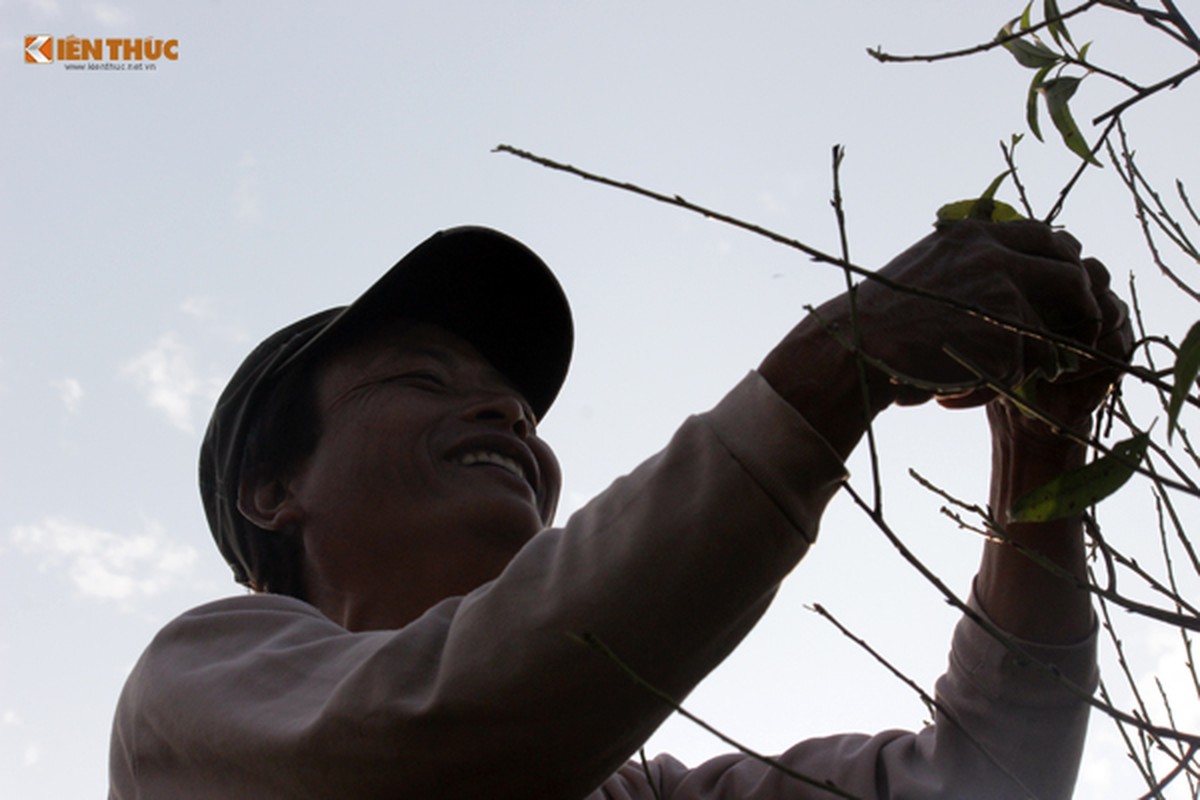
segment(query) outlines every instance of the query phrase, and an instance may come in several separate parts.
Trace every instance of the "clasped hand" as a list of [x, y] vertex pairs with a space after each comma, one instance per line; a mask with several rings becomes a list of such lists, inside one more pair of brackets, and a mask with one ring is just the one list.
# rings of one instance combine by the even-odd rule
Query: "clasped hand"
[[[1068, 234], [1036, 222], [989, 223], [966, 220], [945, 225], [900, 254], [877, 273], [882, 280], [864, 280], [857, 290], [853, 324], [849, 296], [844, 294], [825, 303], [797, 326], [768, 356], [760, 369], [766, 379], [845, 455], [867, 424], [851, 342], [866, 356], [870, 416], [893, 404], [914, 405], [934, 398], [947, 407], [981, 406], [995, 399], [997, 386], [1009, 391], [1037, 378], [1036, 407], [1066, 427], [1085, 430], [1091, 415], [1120, 373], [1114, 365], [1129, 358], [1133, 338], [1125, 304], [1111, 291], [1109, 273], [1097, 259], [1081, 258], [1081, 244]], [[1012, 434], [1045, 434], [1047, 426], [1031, 416], [1006, 414]], [[1065, 349], [1043, 334], [1073, 345]]]

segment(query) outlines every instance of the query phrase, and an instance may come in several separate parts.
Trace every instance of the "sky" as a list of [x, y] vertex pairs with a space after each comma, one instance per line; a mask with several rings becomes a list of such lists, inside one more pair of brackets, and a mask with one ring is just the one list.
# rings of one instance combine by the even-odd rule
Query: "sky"
[[[0, 95], [9, 111], [0, 161], [0, 426], [0, 795], [18, 800], [104, 796], [110, 717], [125, 676], [159, 626], [190, 607], [240, 591], [208, 538], [194, 478], [199, 441], [215, 397], [244, 354], [261, 338], [298, 317], [349, 301], [430, 232], [466, 222], [497, 227], [527, 242], [555, 269], [573, 303], [578, 337], [571, 377], [542, 427], [566, 473], [560, 519], [661, 447], [685, 416], [713, 406], [806, 312], [844, 287], [840, 271], [710, 219], [492, 152], [503, 143], [685, 198], [834, 251], [839, 238], [831, 209], [831, 148], [846, 147], [841, 176], [852, 259], [876, 267], [928, 232], [940, 204], [977, 194], [1005, 167], [997, 143], [1023, 131], [1028, 73], [1001, 51], [943, 64], [879, 65], [865, 51], [878, 45], [895, 52], [937, 52], [989, 40], [1020, 2], [935, 0], [572, 2], [97, 2], [0, 0]], [[734, 655], [689, 697], [688, 708], [749, 746], [772, 752], [809, 735], [920, 726], [926, 713], [915, 695], [807, 607], [819, 602], [927, 689], [942, 671], [955, 614], [843, 495], [830, 506], [818, 544], [785, 583], [772, 610]], [[888, 411], [878, 425], [886, 513], [905, 541], [958, 592], [969, 586], [981, 543], [940, 514], [941, 500], [913, 482], [909, 469], [974, 503], [985, 500], [988, 458], [983, 413], [920, 408]], [[1148, 328], [1179, 341], [1197, 312], [1150, 263], [1128, 200], [1110, 168], [1085, 173], [1059, 220], [1109, 265], [1124, 297], [1133, 272]], [[1142, 104], [1128, 122], [1144, 170], [1161, 185], [1198, 180], [1194, 143], [1200, 96], [1195, 82]], [[177, 57], [144, 70], [68, 70], [66, 63], [24, 64], [25, 36], [175, 40]], [[1155, 710], [1155, 675], [1169, 688], [1179, 725], [1200, 729], [1200, 708], [1172, 630], [1121, 618], [1129, 664]], [[1190, 61], [1116, 12], [1100, 11], [1074, 25], [1077, 39], [1095, 38], [1091, 56], [1150, 83]], [[1079, 797], [1137, 797], [1141, 790], [1113, 725], [1095, 720], [1081, 772]], [[1132, 485], [1101, 509], [1107, 533], [1147, 565], [1157, 563], [1157, 527], [1147, 485]], [[1075, 166], [1064, 147], [1027, 138], [1017, 148], [1022, 178], [1037, 209], [1046, 211]], [[693, 763], [729, 748], [689, 722], [671, 719], [646, 746]], [[1125, 96], [1093, 77], [1075, 100], [1082, 123]], [[1103, 668], [1122, 707], [1132, 702], [1106, 642]], [[857, 488], [870, 490], [870, 466], [861, 451], [849, 462]], [[1155, 417], [1153, 392], [1130, 385], [1129, 400]]]

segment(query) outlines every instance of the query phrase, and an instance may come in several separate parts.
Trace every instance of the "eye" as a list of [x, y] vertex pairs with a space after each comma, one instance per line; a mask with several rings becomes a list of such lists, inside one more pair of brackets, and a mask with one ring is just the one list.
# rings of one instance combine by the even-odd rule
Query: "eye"
[[448, 383], [442, 374], [432, 370], [417, 370], [408, 374], [408, 379], [416, 382], [435, 386], [443, 389]]
[[403, 372], [383, 379], [383, 383], [399, 383], [423, 388], [444, 389], [449, 384], [443, 375], [433, 370], [423, 369], [417, 369]]

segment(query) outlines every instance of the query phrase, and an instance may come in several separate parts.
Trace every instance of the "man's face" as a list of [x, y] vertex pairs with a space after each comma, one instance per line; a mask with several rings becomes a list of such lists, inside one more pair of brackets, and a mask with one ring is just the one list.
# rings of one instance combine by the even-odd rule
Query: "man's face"
[[446, 596], [469, 591], [499, 573], [519, 548], [550, 521], [562, 479], [552, 449], [535, 435], [533, 415], [520, 393], [466, 341], [439, 327], [417, 323], [395, 323], [339, 353], [318, 372], [318, 402], [323, 428], [317, 447], [289, 482], [305, 538], [306, 556], [317, 578], [344, 580], [348, 575], [368, 588], [373, 581], [440, 581]]

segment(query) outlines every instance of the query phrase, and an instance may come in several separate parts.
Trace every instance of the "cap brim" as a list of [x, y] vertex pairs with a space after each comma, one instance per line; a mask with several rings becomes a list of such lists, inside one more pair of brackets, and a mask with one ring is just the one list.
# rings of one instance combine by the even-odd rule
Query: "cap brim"
[[352, 338], [375, 325], [394, 319], [407, 319], [439, 325], [467, 340], [521, 391], [539, 419], [549, 409], [565, 380], [573, 344], [573, 327], [569, 306], [563, 290], [545, 263], [529, 248], [507, 235], [485, 227], [466, 226], [440, 231], [412, 250], [355, 301], [332, 317], [315, 336], [277, 368], [282, 370], [312, 353]]

